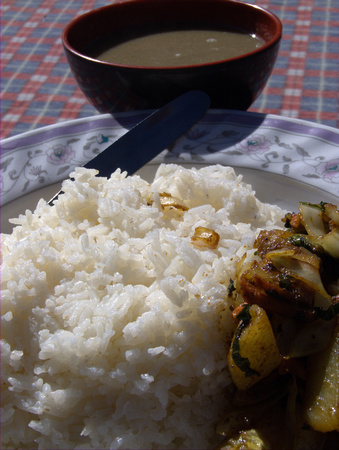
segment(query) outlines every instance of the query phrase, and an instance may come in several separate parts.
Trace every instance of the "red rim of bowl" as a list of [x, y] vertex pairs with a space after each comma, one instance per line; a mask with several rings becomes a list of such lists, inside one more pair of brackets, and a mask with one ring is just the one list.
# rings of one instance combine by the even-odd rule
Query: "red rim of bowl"
[[[270, 17], [276, 26], [276, 31], [270, 40], [258, 48], [250, 52], [234, 57], [210, 62], [195, 64], [175, 66], [138, 66], [121, 64], [104, 61], [94, 58], [79, 52], [70, 45], [67, 37], [70, 30], [75, 24], [87, 17], [91, 16], [95, 12], [100, 12], [106, 9], [111, 9], [115, 5], [119, 5], [125, 1], [122, 1], [104, 6], [87, 12], [75, 18], [66, 26], [62, 32], [61, 39], [64, 47], [71, 53], [82, 59], [85, 59], [105, 66], [112, 67], [135, 70], [162, 71], [160, 70], [173, 71], [202, 67], [206, 67], [240, 60], [247, 57], [264, 51], [279, 42], [282, 36], [282, 23], [276, 15], [270, 11], [260, 6], [244, 2], [240, 2], [233, 0], [225, 0], [225, 3], [240, 3], [245, 7], [253, 8], [262, 12], [266, 15]], [[126, 0], [126, 3], [132, 4], [134, 0]]]

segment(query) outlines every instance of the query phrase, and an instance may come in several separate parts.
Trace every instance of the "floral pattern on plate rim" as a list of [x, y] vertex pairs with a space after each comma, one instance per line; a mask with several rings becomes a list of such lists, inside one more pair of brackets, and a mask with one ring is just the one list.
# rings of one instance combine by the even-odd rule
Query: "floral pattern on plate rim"
[[[220, 164], [257, 169], [289, 177], [322, 189], [339, 197], [339, 131], [308, 122], [288, 119], [276, 116], [242, 112], [211, 111], [180, 139], [154, 159], [153, 163], [179, 163]], [[103, 115], [84, 119], [61, 123], [51, 127], [47, 137], [44, 141], [45, 127], [2, 142], [2, 148], [9, 140], [12, 148], [3, 154], [1, 162], [1, 200], [3, 205], [10, 201], [36, 189], [64, 179], [77, 166], [84, 164], [126, 132], [125, 128], [109, 115]], [[145, 112], [128, 116], [128, 122], [133, 125], [145, 117]], [[32, 140], [35, 135], [35, 142], [27, 142]]]

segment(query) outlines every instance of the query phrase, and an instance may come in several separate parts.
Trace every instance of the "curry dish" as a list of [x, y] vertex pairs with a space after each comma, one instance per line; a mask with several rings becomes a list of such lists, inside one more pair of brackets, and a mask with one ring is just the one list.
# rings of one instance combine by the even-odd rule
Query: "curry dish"
[[234, 300], [235, 329], [228, 357], [230, 373], [236, 389], [229, 401], [229, 410], [226, 414], [227, 418], [219, 424], [217, 431], [225, 437], [225, 442], [218, 449], [266, 449], [293, 450], [322, 449], [331, 450], [338, 447], [339, 413], [339, 327], [338, 319], [339, 305], [339, 212], [336, 206], [325, 203], [316, 204], [300, 203], [299, 213], [285, 215], [285, 228], [260, 232], [255, 242], [256, 253], [250, 258], [244, 257], [238, 267], [236, 279], [229, 286], [229, 294]]

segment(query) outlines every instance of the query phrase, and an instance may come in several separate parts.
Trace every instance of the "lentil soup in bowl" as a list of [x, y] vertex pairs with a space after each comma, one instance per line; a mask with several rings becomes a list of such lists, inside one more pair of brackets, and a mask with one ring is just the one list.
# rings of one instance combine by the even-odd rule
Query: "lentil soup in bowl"
[[252, 4], [230, 0], [128, 0], [111, 4], [84, 14], [71, 21], [63, 31], [62, 42], [74, 77], [87, 98], [101, 113], [158, 108], [175, 97], [191, 89], [203, 90], [211, 97], [211, 108], [220, 108], [246, 110], [256, 99], [264, 87], [271, 73], [277, 57], [282, 33], [282, 22], [271, 12]]

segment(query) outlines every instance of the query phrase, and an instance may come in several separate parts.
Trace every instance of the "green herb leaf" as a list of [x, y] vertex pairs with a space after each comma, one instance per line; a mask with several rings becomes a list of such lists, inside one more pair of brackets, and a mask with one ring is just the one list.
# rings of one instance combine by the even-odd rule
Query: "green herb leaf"
[[228, 296], [231, 296], [233, 291], [235, 290], [234, 282], [231, 278], [230, 281], [230, 282], [227, 289], [228, 293]]
[[240, 370], [244, 372], [246, 377], [256, 375], [260, 375], [259, 373], [251, 368], [249, 359], [241, 356], [240, 351], [240, 347], [239, 342], [243, 329], [249, 324], [251, 320], [251, 316], [249, 311], [250, 305], [244, 305], [242, 309], [236, 317], [240, 322], [235, 332], [234, 339], [232, 345], [232, 356], [233, 360]]
[[335, 303], [337, 304], [332, 304], [329, 308], [325, 310], [319, 307], [315, 307], [314, 309], [316, 310], [318, 318], [322, 319], [323, 320], [332, 320], [335, 316], [339, 314], [339, 303]]
[[320, 255], [324, 254], [324, 250], [322, 246], [318, 244], [313, 242], [310, 237], [306, 235], [294, 234], [288, 238], [288, 241], [292, 244], [298, 247], [302, 247], [306, 249], [315, 254]]

